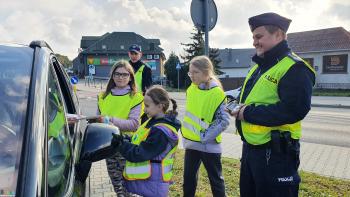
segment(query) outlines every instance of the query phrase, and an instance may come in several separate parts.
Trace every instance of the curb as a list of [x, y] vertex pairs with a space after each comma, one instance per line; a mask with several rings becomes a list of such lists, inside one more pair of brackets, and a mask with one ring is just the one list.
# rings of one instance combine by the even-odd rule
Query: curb
[[[327, 104], [313, 103], [315, 104], [311, 104], [311, 107], [318, 107], [333, 108], [337, 108], [350, 109], [350, 105], [334, 104]], [[101, 91], [100, 90], [100, 89], [93, 87], [92, 88], [96, 90], [90, 91], [92, 90], [87, 90], [87, 88], [81, 88], [77, 87], [77, 91], [84, 91], [92, 93], [97, 92]], [[177, 99], [180, 100], [186, 100], [182, 98], [175, 98], [177, 101]]]
[[339, 108], [350, 109], [350, 106], [346, 105], [338, 104], [332, 104], [334, 105], [328, 104], [311, 104], [312, 107], [318, 107], [333, 108]]

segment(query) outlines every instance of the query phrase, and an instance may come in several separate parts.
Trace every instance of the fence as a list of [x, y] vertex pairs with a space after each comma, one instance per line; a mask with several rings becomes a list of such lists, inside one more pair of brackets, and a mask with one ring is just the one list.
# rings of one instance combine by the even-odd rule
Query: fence
[[317, 83], [315, 86], [316, 89], [350, 89], [350, 83]]
[[100, 89], [103, 89], [103, 87], [107, 82], [110, 79], [107, 77], [96, 77], [89, 75], [91, 76], [87, 76], [83, 77], [85, 78], [85, 86], [88, 85], [89, 87], [92, 86], [96, 87], [100, 87]]

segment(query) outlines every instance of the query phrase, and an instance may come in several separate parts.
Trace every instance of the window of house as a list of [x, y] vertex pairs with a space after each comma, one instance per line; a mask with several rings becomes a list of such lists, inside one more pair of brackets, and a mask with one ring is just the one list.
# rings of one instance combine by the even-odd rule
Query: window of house
[[124, 49], [124, 45], [120, 45], [120, 49]]
[[154, 59], [159, 59], [159, 55], [154, 55]]
[[152, 59], [152, 55], [147, 55], [147, 59]]
[[311, 66], [314, 67], [314, 58], [301, 58], [304, 60]]
[[314, 71], [318, 71], [318, 66], [315, 66], [314, 63], [314, 58], [301, 58], [305, 61], [311, 66], [316, 70]]
[[347, 73], [348, 69], [348, 55], [346, 54], [341, 54], [339, 55], [331, 55], [323, 56], [323, 68], [322, 73], [329, 74], [342, 74]]

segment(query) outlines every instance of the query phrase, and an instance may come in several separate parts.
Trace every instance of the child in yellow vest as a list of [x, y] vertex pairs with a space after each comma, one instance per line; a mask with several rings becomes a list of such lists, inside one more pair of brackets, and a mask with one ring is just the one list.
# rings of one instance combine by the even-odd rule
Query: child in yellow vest
[[[175, 100], [169, 98], [168, 93], [160, 86], [154, 86], [146, 91], [144, 100], [145, 112], [149, 119], [142, 124], [133, 136], [130, 142], [126, 141], [119, 135], [115, 135], [112, 141], [112, 144], [127, 160], [123, 175], [125, 179], [125, 186], [128, 192], [146, 197], [168, 197], [169, 186], [173, 172], [172, 172], [174, 157], [178, 142], [178, 138], [177, 131], [180, 129], [181, 125], [180, 121], [176, 119], [177, 114], [176, 110], [177, 106]], [[173, 108], [171, 111], [167, 111], [171, 100]]]
[[224, 180], [222, 175], [221, 152], [221, 133], [228, 127], [230, 118], [228, 113], [225, 110], [226, 97], [223, 90], [220, 82], [215, 75], [213, 65], [208, 57], [204, 56], [197, 56], [191, 60], [188, 74], [192, 82], [186, 93], [186, 110], [181, 130], [185, 152], [183, 187], [184, 196], [195, 196], [197, 181], [198, 170], [201, 163], [203, 163], [206, 170], [207, 170], [213, 197], [221, 196], [225, 196], [225, 191]]
[[[142, 110], [141, 105], [143, 98], [142, 94], [137, 91], [133, 69], [127, 61], [119, 61], [111, 68], [111, 75], [105, 91], [99, 94], [98, 99], [98, 107], [100, 116], [99, 121], [117, 126], [123, 134], [131, 136], [137, 129], [139, 125], [139, 118]], [[112, 157], [106, 159], [107, 168], [114, 190], [117, 194], [117, 196], [125, 196], [125, 190], [122, 183], [123, 183], [122, 173], [125, 165], [125, 159], [118, 153]]]

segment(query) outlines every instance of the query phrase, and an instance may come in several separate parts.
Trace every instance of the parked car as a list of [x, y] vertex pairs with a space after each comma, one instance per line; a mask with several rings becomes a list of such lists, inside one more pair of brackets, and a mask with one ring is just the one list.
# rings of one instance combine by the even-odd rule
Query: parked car
[[243, 87], [241, 87], [231, 90], [225, 92], [226, 96], [227, 97], [229, 101], [234, 100], [239, 100], [238, 96], [240, 95], [241, 89]]
[[0, 196], [23, 196], [27, 197], [38, 196], [89, 196], [89, 174], [91, 163], [108, 157], [113, 151], [111, 145], [112, 133], [119, 133], [118, 128], [99, 123], [95, 123], [87, 125], [86, 121], [77, 121], [68, 125], [67, 114], [80, 114], [79, 103], [69, 82], [67, 74], [49, 46], [44, 41], [34, 41], [27, 45], [0, 44], [0, 156]]

